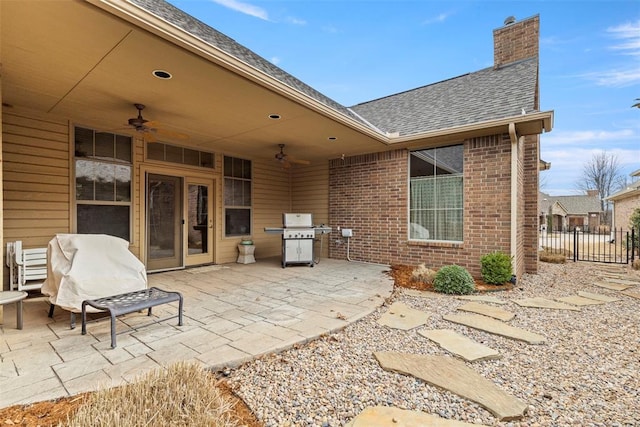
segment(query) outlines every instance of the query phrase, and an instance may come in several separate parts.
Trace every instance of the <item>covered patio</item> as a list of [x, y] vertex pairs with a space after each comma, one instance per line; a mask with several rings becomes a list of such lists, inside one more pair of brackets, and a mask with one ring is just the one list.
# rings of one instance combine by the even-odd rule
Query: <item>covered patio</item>
[[177, 313], [177, 304], [154, 307], [152, 319], [148, 318], [145, 311], [124, 316], [117, 322], [118, 337], [116, 349], [110, 348], [110, 329], [108, 320], [87, 324], [87, 335], [81, 335], [80, 325], [71, 331], [68, 312], [57, 309], [53, 319], [47, 317], [49, 305], [45, 297], [28, 298], [24, 303], [24, 330], [15, 329], [15, 306], [4, 306], [4, 320], [0, 332], [0, 407], [51, 399], [124, 383], [147, 371], [182, 361], [192, 361], [215, 370], [236, 366], [263, 354], [282, 350], [344, 327], [370, 313], [382, 304], [393, 290], [393, 280], [386, 273], [388, 266], [327, 259], [323, 259], [312, 268], [305, 266], [281, 268], [280, 258], [270, 258], [254, 264], [231, 264], [213, 265], [149, 275], [149, 286], [181, 292], [184, 298], [184, 326], [177, 326], [176, 318], [149, 325], [152, 320], [164, 319]]

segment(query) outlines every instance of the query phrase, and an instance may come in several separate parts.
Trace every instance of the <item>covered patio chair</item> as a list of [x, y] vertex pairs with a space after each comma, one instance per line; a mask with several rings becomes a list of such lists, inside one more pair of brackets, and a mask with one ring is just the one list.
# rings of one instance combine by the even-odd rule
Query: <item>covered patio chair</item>
[[53, 310], [56, 305], [71, 312], [71, 328], [75, 328], [75, 313], [80, 313], [82, 309], [82, 302], [119, 294], [145, 289], [148, 285], [145, 265], [128, 250], [129, 242], [115, 236], [92, 234], [57, 234], [48, 244], [47, 278], [42, 286], [41, 292], [49, 297], [51, 305], [49, 316], [53, 316]]

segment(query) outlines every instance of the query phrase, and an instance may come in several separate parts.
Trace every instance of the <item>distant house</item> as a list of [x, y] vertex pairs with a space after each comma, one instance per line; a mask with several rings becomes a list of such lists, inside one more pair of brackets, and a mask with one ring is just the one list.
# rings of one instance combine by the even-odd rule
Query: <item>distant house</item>
[[613, 203], [613, 228], [620, 228], [627, 229], [630, 225], [630, 217], [635, 209], [640, 209], [640, 169], [639, 169], [631, 174], [631, 176], [635, 181], [624, 189], [608, 197], [607, 200]]
[[540, 217], [540, 224], [541, 228], [551, 231], [572, 231], [577, 228], [582, 231], [597, 231], [601, 224], [602, 211], [601, 206], [600, 199], [596, 190], [589, 190], [587, 195], [557, 196], [553, 196], [540, 192], [539, 195]]

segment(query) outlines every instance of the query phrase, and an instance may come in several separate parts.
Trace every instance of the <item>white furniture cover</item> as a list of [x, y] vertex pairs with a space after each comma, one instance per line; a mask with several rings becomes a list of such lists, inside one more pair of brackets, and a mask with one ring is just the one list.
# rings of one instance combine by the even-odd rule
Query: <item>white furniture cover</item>
[[94, 234], [58, 234], [48, 244], [47, 278], [40, 291], [49, 297], [51, 303], [72, 312], [81, 312], [81, 305], [84, 300], [95, 299], [143, 289], [147, 288], [147, 276], [144, 264], [129, 251], [127, 241], [114, 236]]

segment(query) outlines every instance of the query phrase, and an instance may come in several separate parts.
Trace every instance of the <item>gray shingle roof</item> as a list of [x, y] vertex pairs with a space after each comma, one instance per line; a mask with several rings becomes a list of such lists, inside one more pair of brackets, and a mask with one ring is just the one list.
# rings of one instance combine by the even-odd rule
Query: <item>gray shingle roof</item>
[[534, 57], [504, 66], [496, 70], [488, 68], [444, 81], [357, 105], [351, 108], [356, 112], [385, 132], [398, 132], [402, 135], [408, 135], [520, 115], [523, 107], [527, 113], [535, 111], [538, 60]]
[[533, 112], [536, 106], [538, 58], [531, 58], [504, 66], [496, 70], [489, 68], [419, 88], [364, 103], [348, 108], [324, 95], [225, 35], [163, 0], [128, 0], [149, 12], [255, 68], [325, 105], [373, 129], [391, 133], [398, 132], [402, 135], [409, 135], [520, 115], [523, 108], [527, 112]]
[[539, 204], [541, 211], [548, 211], [550, 206], [557, 202], [561, 204], [569, 215], [586, 215], [593, 212], [601, 212], [601, 206], [599, 196], [576, 195], [572, 196], [551, 196], [544, 193], [540, 193], [539, 198], [540, 202]]

